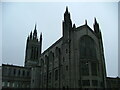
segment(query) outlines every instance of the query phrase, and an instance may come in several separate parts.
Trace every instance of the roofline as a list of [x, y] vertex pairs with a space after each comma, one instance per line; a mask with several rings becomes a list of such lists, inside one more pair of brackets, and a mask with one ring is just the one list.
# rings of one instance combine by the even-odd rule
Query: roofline
[[2, 64], [2, 68], [3, 66], [12, 67], [24, 68], [27, 69], [25, 68], [30, 68], [28, 67], [20, 66], [7, 64]]
[[120, 79], [120, 77], [116, 76], [117, 77], [107, 77], [105, 78], [112, 79], [116, 79], [116, 78]]
[[63, 37], [60, 38], [48, 48], [42, 53], [40, 54], [42, 55], [46, 53], [46, 52], [50, 50], [50, 48], [52, 48], [53, 47], [61, 41]]
[[[95, 32], [94, 33], [94, 29], [93, 31], [88, 25], [82, 25], [76, 28], [76, 29], [85, 27], [89, 28], [90, 31], [98, 38]], [[78, 30], [73, 30], [76, 31]]]

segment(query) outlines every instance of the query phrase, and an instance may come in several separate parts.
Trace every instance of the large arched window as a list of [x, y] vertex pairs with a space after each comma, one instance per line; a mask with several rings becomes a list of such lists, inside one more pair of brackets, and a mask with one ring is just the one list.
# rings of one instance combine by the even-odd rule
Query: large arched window
[[96, 45], [93, 39], [90, 37], [86, 35], [80, 38], [80, 58], [83, 59], [96, 59], [97, 55], [96, 57]]

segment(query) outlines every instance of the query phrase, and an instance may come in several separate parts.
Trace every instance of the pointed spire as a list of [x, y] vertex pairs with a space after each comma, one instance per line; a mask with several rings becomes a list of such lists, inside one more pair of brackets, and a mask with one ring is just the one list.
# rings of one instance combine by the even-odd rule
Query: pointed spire
[[97, 21], [95, 16], [94, 19], [95, 24], [97, 24]]
[[87, 25], [87, 20], [85, 20], [85, 25]]
[[41, 56], [42, 46], [42, 31], [40, 34], [40, 54]]
[[35, 27], [33, 35], [33, 39], [37, 39], [37, 31], [36, 27], [37, 25], [35, 23]]
[[70, 15], [69, 11], [68, 10], [68, 6], [66, 6], [66, 10], [64, 14], [69, 15]]
[[66, 22], [70, 22], [68, 23], [72, 24], [69, 11], [68, 12], [68, 7], [66, 5], [66, 10], [64, 14], [64, 21]]
[[30, 39], [32, 39], [32, 30], [30, 34]]
[[40, 40], [42, 37], [42, 31], [40, 34]]
[[37, 28], [36, 30], [37, 24], [35, 23], [34, 33], [37, 33]]
[[37, 27], [36, 23], [35, 26], [33, 36], [36, 36], [37, 32], [36, 25]]
[[28, 43], [30, 39], [29, 40], [29, 36], [28, 34], [27, 41], [27, 45]]
[[99, 28], [99, 24], [97, 22], [96, 18], [94, 18], [94, 29], [95, 33], [98, 33], [100, 31]]
[[73, 28], [76, 28], [76, 26], [77, 25], [73, 24]]
[[66, 13], [68, 13], [68, 6], [66, 6]]
[[28, 34], [27, 41], [29, 41], [29, 36]]
[[33, 30], [36, 30], [36, 26], [37, 26], [35, 23], [35, 29]]

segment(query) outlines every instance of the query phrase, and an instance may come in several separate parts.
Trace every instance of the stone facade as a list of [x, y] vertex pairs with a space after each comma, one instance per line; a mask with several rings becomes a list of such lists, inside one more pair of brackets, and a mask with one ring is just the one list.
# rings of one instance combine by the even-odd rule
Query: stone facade
[[[71, 22], [70, 14], [68, 10], [68, 8], [66, 8], [66, 10], [64, 14], [63, 27], [63, 36], [40, 55], [39, 59], [38, 64], [35, 65], [38, 67], [34, 67], [32, 71], [32, 73], [34, 73], [31, 78], [31, 87], [34, 88], [36, 87], [41, 88], [105, 88], [106, 86], [106, 72], [104, 54], [103, 45], [102, 41], [102, 37], [101, 32], [99, 28], [99, 24], [97, 23], [96, 18], [93, 26], [94, 28], [94, 30], [92, 30], [87, 24], [87, 20], [84, 25], [77, 27], [75, 25], [72, 25], [72, 20]], [[34, 78], [37, 77], [38, 77], [38, 74], [40, 78], [38, 79]], [[36, 82], [37, 84], [39, 86], [36, 86]]]
[[115, 90], [115, 88], [119, 88], [119, 90], [120, 90], [120, 78], [118, 77], [107, 77], [106, 80], [107, 84], [107, 88], [111, 88], [111, 90]]
[[93, 30], [87, 25], [87, 20], [86, 20], [84, 25], [78, 27], [77, 28], [75, 24], [72, 24], [71, 17], [67, 7], [66, 10], [64, 14], [64, 19], [62, 23], [63, 31], [63, 36], [47, 49], [42, 53], [41, 54], [42, 42], [42, 34], [40, 34], [40, 38], [38, 40], [36, 25], [33, 34], [31, 30], [31, 32], [27, 39], [25, 57], [25, 63], [24, 67], [20, 66], [8, 65], [3, 64], [2, 67], [2, 72], [3, 72], [2, 76], [2, 80], [3, 88], [64, 88], [62, 89], [69, 88], [106, 88], [110, 85], [114, 85], [109, 83], [112, 81], [108, 77], [106, 81], [106, 69], [104, 55], [104, 50], [102, 40], [102, 35], [100, 30], [99, 25], [96, 19], [96, 17], [94, 21]]
[[5, 88], [30, 88], [31, 73], [31, 69], [26, 67], [19, 66], [11, 65], [2, 64], [2, 86], [3, 90]]
[[25, 67], [33, 67], [37, 65], [38, 63], [38, 58], [40, 57], [41, 53], [42, 37], [42, 33], [40, 36], [40, 41], [38, 40], [36, 26], [35, 24], [35, 28], [33, 34], [31, 30], [30, 36], [29, 37], [28, 35], [26, 47], [25, 61]]

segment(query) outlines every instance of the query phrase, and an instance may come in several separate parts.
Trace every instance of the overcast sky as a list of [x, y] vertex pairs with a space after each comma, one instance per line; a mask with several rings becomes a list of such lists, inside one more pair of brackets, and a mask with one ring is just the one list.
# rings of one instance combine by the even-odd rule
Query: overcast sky
[[38, 38], [40, 34], [41, 31], [43, 34], [43, 43], [42, 52], [46, 49], [62, 36], [62, 21], [66, 6], [68, 6], [69, 12], [70, 10], [72, 22], [76, 24], [77, 27], [82, 25], [85, 23], [85, 19], [87, 19], [89, 27], [90, 26], [93, 30], [94, 17], [96, 17], [101, 29], [103, 40], [105, 56], [106, 65], [107, 73], [108, 76], [118, 76], [118, 4], [117, 2], [99, 3], [76, 2], [72, 3], [69, 2], [65, 3], [66, 2], [60, 3], [47, 2], [45, 3], [42, 2], [38, 3], [21, 3], [10, 3], [6, 2], [2, 3], [2, 22], [3, 26], [2, 37], [2, 63], [5, 63], [17, 65], [24, 65], [24, 61], [26, 44], [26, 39], [30, 32], [34, 30], [35, 23], [37, 23]]

